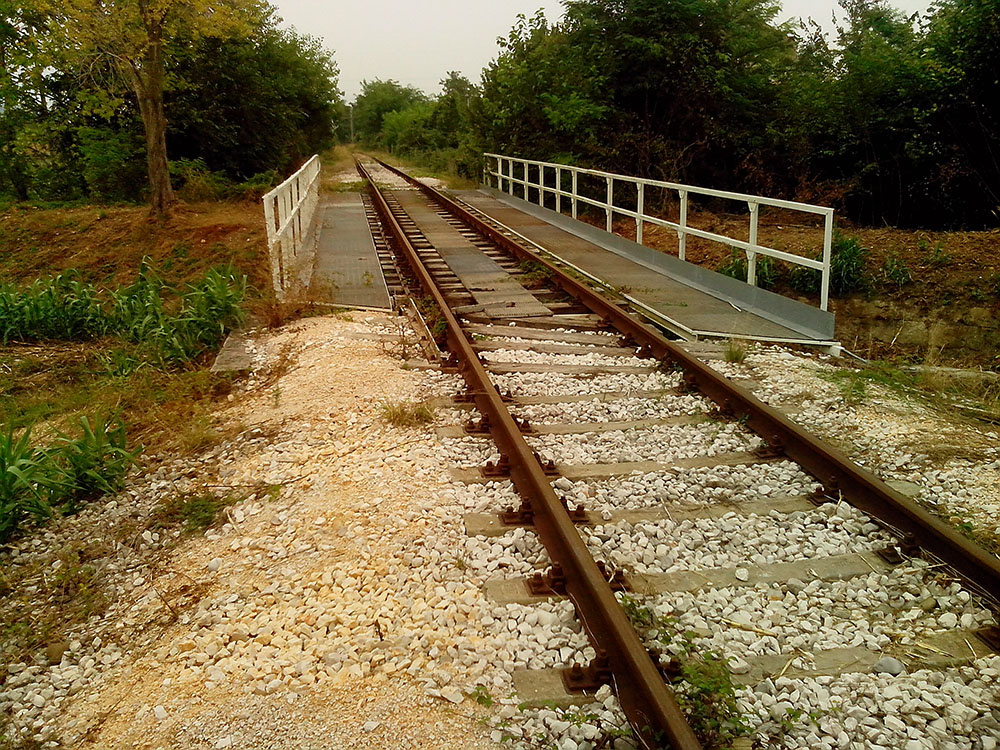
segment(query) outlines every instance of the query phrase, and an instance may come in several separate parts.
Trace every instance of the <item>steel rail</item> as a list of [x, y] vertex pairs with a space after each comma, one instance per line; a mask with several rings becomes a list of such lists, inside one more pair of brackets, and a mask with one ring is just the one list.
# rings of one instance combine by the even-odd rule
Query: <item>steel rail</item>
[[566, 590], [596, 649], [606, 653], [622, 708], [639, 737], [650, 747], [668, 747], [680, 750], [699, 750], [701, 746], [646, 648], [632, 626], [553, 488], [534, 452], [526, 441], [453, 312], [366, 169], [359, 161], [357, 171], [372, 187], [373, 200], [387, 230], [405, 256], [423, 288], [434, 300], [446, 324], [446, 336], [452, 352], [458, 357], [459, 369], [481, 414], [489, 420], [491, 434], [502, 455], [509, 459], [511, 479], [522, 498], [532, 508], [536, 530], [553, 560], [561, 566], [565, 575]]
[[947, 564], [996, 602], [1000, 600], [1000, 559], [960, 533], [955, 528], [896, 491], [834, 447], [727, 379], [652, 327], [605, 296], [570, 276], [539, 254], [528, 250], [474, 214], [458, 202], [389, 165], [379, 161], [386, 168], [405, 179], [469, 226], [518, 257], [538, 263], [547, 268], [554, 283], [636, 343], [643, 354], [672, 363], [683, 371], [685, 383], [716, 403], [721, 411], [743, 421], [773, 448], [797, 463], [821, 483], [827, 496], [844, 500], [899, 531], [908, 545], [914, 543]]

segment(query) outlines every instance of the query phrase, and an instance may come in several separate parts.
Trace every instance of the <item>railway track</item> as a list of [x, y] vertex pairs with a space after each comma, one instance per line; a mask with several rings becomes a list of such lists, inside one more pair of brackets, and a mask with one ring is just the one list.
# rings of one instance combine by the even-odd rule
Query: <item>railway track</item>
[[[455, 478], [466, 485], [477, 511], [465, 520], [498, 613], [514, 613], [511, 625], [497, 625], [517, 635], [523, 623], [560, 625], [568, 598], [587, 638], [562, 635], [562, 647], [529, 649], [514, 680], [522, 694], [566, 699], [574, 692], [594, 694], [609, 708], [604, 685], [611, 685], [640, 748], [724, 746], [748, 729], [775, 742], [806, 747], [997, 747], [1000, 723], [985, 707], [1000, 694], [994, 603], [1000, 590], [1000, 561], [642, 321], [618, 303], [559, 268], [462, 204], [387, 167], [358, 163], [359, 173], [373, 184], [390, 181], [399, 188], [372, 191], [370, 200], [384, 244], [396, 251], [400, 285], [422, 301], [422, 310], [467, 386], [453, 401], [457, 423], [440, 431]], [[825, 706], [842, 712], [842, 718], [798, 739], [782, 736], [790, 723]], [[584, 721], [568, 742], [611, 745]], [[945, 711], [945, 684], [968, 694]]]

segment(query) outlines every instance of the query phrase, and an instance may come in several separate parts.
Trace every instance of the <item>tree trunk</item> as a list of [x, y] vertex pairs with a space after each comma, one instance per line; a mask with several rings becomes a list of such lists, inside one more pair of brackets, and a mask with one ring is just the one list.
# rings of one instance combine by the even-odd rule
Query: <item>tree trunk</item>
[[150, 187], [150, 201], [151, 213], [158, 218], [166, 218], [176, 200], [170, 181], [166, 143], [166, 123], [163, 98], [164, 66], [162, 39], [162, 32], [158, 25], [147, 27], [149, 42], [140, 70], [131, 67], [128, 72], [138, 100], [145, 133], [148, 176]]

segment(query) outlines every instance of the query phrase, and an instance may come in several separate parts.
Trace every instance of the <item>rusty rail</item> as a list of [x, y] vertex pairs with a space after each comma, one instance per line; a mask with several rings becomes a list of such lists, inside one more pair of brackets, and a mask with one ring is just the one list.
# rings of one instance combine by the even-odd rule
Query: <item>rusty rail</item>
[[[458, 367], [481, 414], [489, 420], [490, 432], [500, 451], [509, 461], [511, 478], [521, 497], [533, 513], [536, 530], [554, 562], [560, 565], [565, 574], [567, 592], [596, 649], [606, 653], [620, 703], [637, 734], [651, 747], [667, 746], [679, 750], [697, 750], [701, 747], [650, 655], [632, 626], [551, 485], [546, 474], [488, 375], [469, 339], [379, 191], [372, 187], [373, 200], [385, 227], [400, 251], [404, 254], [423, 288], [434, 300], [446, 324], [446, 335], [451, 351], [458, 359]], [[374, 182], [362, 164], [357, 162], [358, 173], [373, 187]]]
[[385, 163], [378, 162], [421, 190], [430, 198], [469, 226], [517, 257], [539, 263], [548, 269], [554, 283], [636, 343], [643, 354], [677, 365], [684, 373], [685, 383], [715, 402], [723, 412], [742, 420], [772, 448], [797, 463], [822, 483], [826, 496], [845, 500], [903, 534], [903, 547], [914, 543], [952, 567], [971, 583], [995, 601], [1000, 601], [1000, 559], [964, 536], [953, 527], [893, 489], [838, 450], [738, 386], [686, 351], [654, 328], [595, 290], [571, 277], [541, 255], [528, 250], [454, 200]]

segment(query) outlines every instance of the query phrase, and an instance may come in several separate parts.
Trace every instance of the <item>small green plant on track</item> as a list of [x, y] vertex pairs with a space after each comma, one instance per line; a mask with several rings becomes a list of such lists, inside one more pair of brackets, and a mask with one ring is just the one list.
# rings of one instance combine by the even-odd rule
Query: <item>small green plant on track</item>
[[541, 264], [533, 261], [520, 261], [519, 266], [522, 273], [518, 276], [518, 280], [521, 285], [528, 289], [536, 289], [543, 286], [550, 280], [552, 275], [550, 270]]
[[435, 416], [433, 408], [422, 402], [412, 402], [404, 401], [394, 402], [384, 401], [381, 405], [381, 413], [384, 420], [395, 427], [413, 427], [427, 424], [433, 421]]
[[742, 364], [745, 360], [747, 352], [745, 343], [731, 338], [727, 343], [726, 347], [723, 353], [724, 359], [727, 363]]
[[745, 722], [738, 705], [727, 658], [717, 652], [699, 647], [696, 634], [682, 630], [675, 619], [661, 617], [634, 597], [622, 594], [620, 601], [627, 616], [645, 642], [661, 653], [660, 670], [674, 691], [680, 706], [705, 750], [728, 748], [737, 738], [749, 735], [752, 730]]

